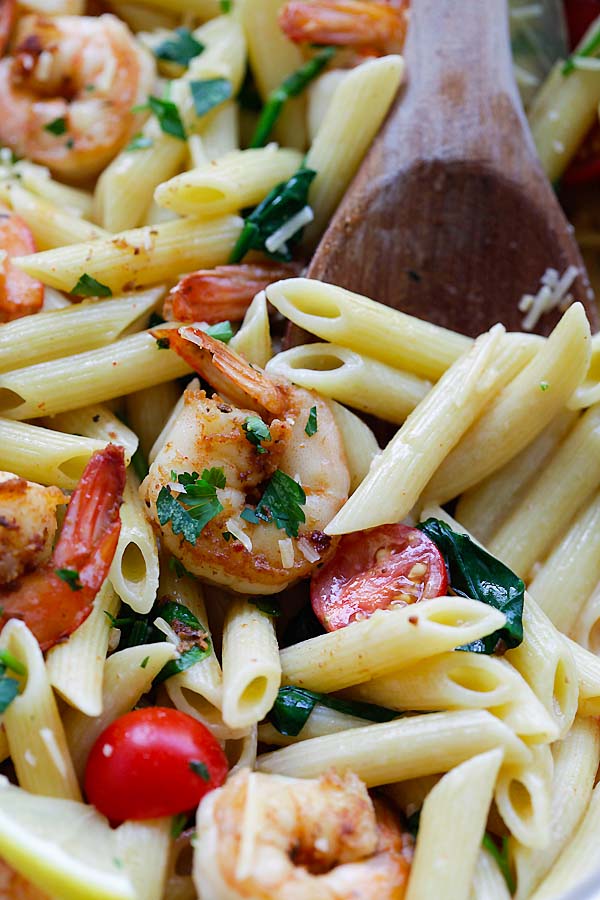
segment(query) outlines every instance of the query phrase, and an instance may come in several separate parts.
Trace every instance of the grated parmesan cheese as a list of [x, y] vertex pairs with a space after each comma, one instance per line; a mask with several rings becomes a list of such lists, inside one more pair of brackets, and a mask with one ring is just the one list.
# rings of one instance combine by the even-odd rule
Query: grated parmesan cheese
[[278, 541], [280, 554], [283, 568], [288, 569], [293, 567], [295, 562], [294, 547], [291, 538], [289, 538]]
[[244, 547], [248, 552], [252, 552], [253, 546], [251, 538], [245, 532], [241, 521], [236, 518], [231, 518], [226, 521], [226, 528]]
[[307, 205], [272, 234], [265, 242], [265, 246], [269, 253], [274, 253], [285, 248], [286, 242], [292, 237], [302, 228], [314, 220], [314, 214], [312, 208]]
[[37, 61], [35, 72], [36, 78], [40, 81], [48, 81], [52, 72], [53, 62], [53, 55], [47, 50], [43, 50]]
[[158, 617], [153, 622], [154, 626], [164, 634], [169, 642], [173, 644], [177, 649], [179, 646], [179, 638], [175, 632], [163, 617]]
[[579, 274], [579, 268], [571, 264], [560, 278], [557, 269], [547, 268], [541, 279], [541, 286], [536, 295], [525, 294], [519, 302], [518, 307], [521, 312], [526, 313], [522, 321], [522, 327], [524, 331], [533, 331], [541, 316], [557, 308], [563, 311], [573, 302], [573, 297], [568, 291]]
[[297, 542], [298, 548], [302, 554], [309, 563], [315, 563], [320, 559], [320, 555], [314, 548], [310, 542], [304, 537], [300, 537]]

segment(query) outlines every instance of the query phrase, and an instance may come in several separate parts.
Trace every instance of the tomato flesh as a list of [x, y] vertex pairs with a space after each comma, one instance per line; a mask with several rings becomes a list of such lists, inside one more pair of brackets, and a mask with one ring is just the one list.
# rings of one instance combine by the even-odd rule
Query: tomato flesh
[[148, 707], [125, 714], [110, 724], [98, 738], [91, 751], [85, 772], [85, 790], [88, 800], [113, 823], [174, 815], [193, 810], [204, 796], [224, 782], [228, 769], [227, 759], [219, 744], [205, 726], [186, 714], [170, 708]]
[[447, 572], [443, 558], [436, 546], [427, 536], [417, 529], [399, 523], [343, 536], [333, 558], [319, 571], [314, 574], [311, 583], [311, 600], [314, 612], [326, 630], [332, 631], [369, 616], [378, 609], [407, 605], [428, 598], [445, 595], [447, 588]]

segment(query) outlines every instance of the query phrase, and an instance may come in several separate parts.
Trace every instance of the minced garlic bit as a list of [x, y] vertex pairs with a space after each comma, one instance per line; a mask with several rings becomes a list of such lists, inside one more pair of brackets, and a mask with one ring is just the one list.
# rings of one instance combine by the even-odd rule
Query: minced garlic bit
[[253, 546], [251, 538], [245, 533], [243, 524], [239, 518], [231, 518], [226, 521], [226, 528], [244, 547], [248, 552], [252, 552]]
[[579, 274], [579, 268], [571, 264], [560, 278], [558, 271], [549, 267], [542, 276], [540, 288], [536, 295], [525, 294], [519, 302], [518, 309], [526, 314], [522, 321], [522, 329], [529, 332], [534, 329], [542, 315], [557, 308], [563, 311], [573, 302], [573, 297], [568, 291]]
[[157, 617], [153, 622], [154, 626], [164, 634], [169, 642], [173, 644], [177, 649], [179, 646], [180, 640], [178, 636], [171, 626], [167, 623], [165, 619], [161, 617]]
[[278, 541], [279, 549], [283, 568], [289, 569], [293, 567], [295, 562], [294, 551], [294, 547], [291, 538], [288, 538]]
[[300, 537], [297, 542], [298, 548], [302, 554], [309, 563], [316, 563], [320, 558], [320, 554], [316, 550], [308, 539], [304, 537]]

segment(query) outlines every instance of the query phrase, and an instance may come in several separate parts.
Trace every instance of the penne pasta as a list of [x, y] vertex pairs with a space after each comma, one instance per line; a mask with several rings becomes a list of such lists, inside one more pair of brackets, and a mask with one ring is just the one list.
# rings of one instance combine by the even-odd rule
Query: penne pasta
[[132, 883], [138, 897], [148, 900], [162, 900], [166, 882], [171, 844], [171, 819], [167, 818], [151, 820], [128, 821], [119, 826], [115, 833], [117, 848], [127, 874]]
[[351, 479], [350, 489], [351, 493], [355, 490], [366, 476], [373, 461], [380, 451], [375, 435], [366, 423], [352, 412], [336, 402], [332, 401], [330, 405], [333, 415], [342, 437]]
[[145, 614], [150, 611], [155, 601], [159, 580], [159, 562], [157, 541], [151, 526], [145, 514], [143, 503], [139, 495], [139, 478], [129, 469], [120, 512], [121, 529], [117, 546], [112, 562], [109, 577], [115, 590], [121, 599], [137, 613]]
[[136, 434], [106, 407], [100, 404], [96, 404], [91, 406], [79, 408], [50, 417], [43, 423], [60, 431], [77, 434], [105, 442], [111, 442], [124, 448], [127, 463], [135, 453], [138, 447], [138, 439]]
[[265, 294], [262, 290], [254, 298], [247, 311], [240, 328], [230, 341], [230, 346], [253, 364], [264, 368], [272, 355], [272, 348], [270, 326]]
[[523, 845], [537, 849], [546, 847], [551, 839], [550, 822], [553, 782], [553, 760], [549, 746], [545, 744], [532, 747], [532, 759], [522, 764], [513, 766], [507, 765], [499, 775], [494, 795], [496, 806], [505, 824], [513, 836]]

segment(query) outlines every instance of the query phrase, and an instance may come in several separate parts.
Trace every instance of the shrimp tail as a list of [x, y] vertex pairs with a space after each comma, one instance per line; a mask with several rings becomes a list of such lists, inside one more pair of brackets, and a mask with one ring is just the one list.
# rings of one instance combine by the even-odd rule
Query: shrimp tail
[[0, 589], [0, 605], [2, 609], [1, 627], [9, 618], [20, 618], [29, 628], [45, 651], [72, 633], [89, 616], [94, 598], [108, 574], [118, 541], [121, 524], [119, 514], [125, 483], [124, 449], [110, 444], [91, 457], [71, 498], [61, 533], [51, 560], [45, 565]]
[[238, 405], [266, 410], [273, 416], [281, 416], [285, 411], [287, 400], [285, 388], [268, 377], [263, 370], [256, 366], [252, 366], [233, 350], [222, 342], [213, 338], [197, 326], [185, 326], [179, 329], [155, 329], [151, 332], [156, 339], [169, 341], [170, 348], [179, 355], [216, 390], [224, 395]]
[[374, 48], [382, 52], [393, 52], [400, 49], [404, 43], [407, 27], [407, 5], [404, 1], [391, 3], [386, 0], [294, 0], [289, 0], [283, 7], [279, 16], [280, 27], [291, 40], [297, 43], [306, 43]]

